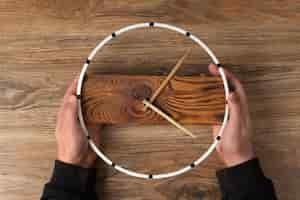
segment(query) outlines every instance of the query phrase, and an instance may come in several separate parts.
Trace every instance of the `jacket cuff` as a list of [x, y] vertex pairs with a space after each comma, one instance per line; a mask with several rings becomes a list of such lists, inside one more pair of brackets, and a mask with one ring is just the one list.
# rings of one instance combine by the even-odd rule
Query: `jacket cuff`
[[63, 161], [56, 160], [54, 169], [52, 177], [49, 184], [53, 187], [62, 189], [68, 191], [81, 192], [85, 192], [87, 188], [88, 183], [91, 178], [92, 177], [90, 176], [95, 174], [95, 169], [90, 168], [92, 169], [85, 168], [75, 165], [62, 162]]
[[222, 193], [226, 194], [231, 193], [246, 193], [250, 191], [252, 186], [257, 186], [261, 184], [263, 181], [264, 183], [266, 179], [260, 166], [259, 160], [256, 158], [251, 160], [250, 160], [236, 166], [228, 168], [226, 168], [217, 172], [217, 176], [221, 189]]

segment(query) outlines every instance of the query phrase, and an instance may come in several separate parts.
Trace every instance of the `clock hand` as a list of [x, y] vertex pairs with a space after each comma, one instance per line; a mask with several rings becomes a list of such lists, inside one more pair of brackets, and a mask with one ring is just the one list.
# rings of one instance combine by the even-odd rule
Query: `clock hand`
[[[190, 53], [192, 49], [193, 48], [189, 48], [182, 57], [178, 60], [176, 64], [166, 78], [158, 88], [153, 94], [150, 99], [149, 102], [152, 103], [155, 99], [166, 86], [167, 85], [171, 78], [173, 78], [173, 77], [180, 67], [185, 59]], [[146, 105], [145, 104], [144, 111], [146, 110], [148, 106]]]
[[172, 118], [168, 115], [152, 104], [148, 101], [147, 100], [143, 100], [143, 104], [151, 109], [158, 114], [164, 118], [176, 127], [182, 131], [186, 134], [194, 138], [196, 138], [196, 136], [190, 131], [177, 122]]

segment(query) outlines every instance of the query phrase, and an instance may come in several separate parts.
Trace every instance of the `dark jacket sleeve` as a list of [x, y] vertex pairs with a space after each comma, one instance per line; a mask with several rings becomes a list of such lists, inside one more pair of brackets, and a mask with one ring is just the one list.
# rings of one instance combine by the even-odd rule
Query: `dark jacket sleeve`
[[217, 172], [217, 177], [220, 185], [222, 196], [222, 200], [277, 200], [274, 188], [271, 180], [265, 177], [262, 170], [260, 166], [259, 159], [255, 158], [239, 165], [221, 170]]
[[45, 185], [41, 200], [83, 200], [81, 199], [95, 200], [97, 199], [95, 189], [96, 178], [95, 174], [95, 169], [88, 169], [80, 167], [75, 165], [67, 164], [63, 162], [56, 160], [52, 176], [50, 181]]

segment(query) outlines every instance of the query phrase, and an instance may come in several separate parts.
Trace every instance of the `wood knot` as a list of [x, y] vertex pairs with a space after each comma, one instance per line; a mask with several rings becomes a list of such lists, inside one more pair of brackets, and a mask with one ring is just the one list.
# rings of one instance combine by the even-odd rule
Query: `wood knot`
[[135, 86], [132, 90], [132, 96], [136, 99], [141, 101], [142, 100], [150, 98], [152, 93], [152, 89], [148, 86], [144, 84], [139, 85]]

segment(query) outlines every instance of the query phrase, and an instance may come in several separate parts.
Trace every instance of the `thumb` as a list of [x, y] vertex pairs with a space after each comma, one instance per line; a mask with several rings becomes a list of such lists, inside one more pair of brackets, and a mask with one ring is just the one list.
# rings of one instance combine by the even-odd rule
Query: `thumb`
[[237, 124], [240, 120], [241, 111], [241, 107], [240, 100], [237, 94], [233, 92], [232, 91], [229, 95], [228, 99], [229, 111], [230, 116], [229, 123], [229, 124], [233, 125]]
[[68, 122], [77, 122], [77, 101], [76, 97], [72, 95], [66, 98], [64, 98], [64, 100], [63, 104], [62, 104], [59, 112], [59, 116], [60, 116], [58, 120], [62, 121], [67, 120], [71, 120]]
[[64, 100], [64, 104], [63, 106], [67, 109], [75, 116], [77, 115], [77, 99], [76, 97], [72, 95], [73, 96], [66, 97], [68, 98]]

